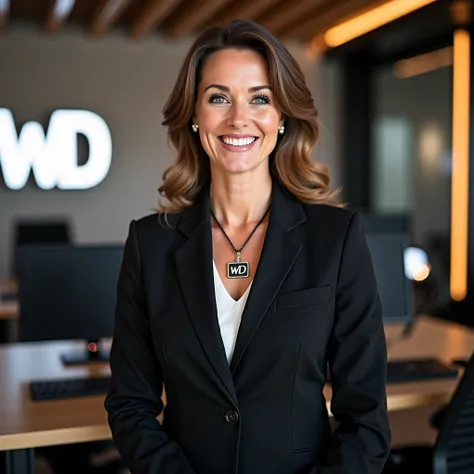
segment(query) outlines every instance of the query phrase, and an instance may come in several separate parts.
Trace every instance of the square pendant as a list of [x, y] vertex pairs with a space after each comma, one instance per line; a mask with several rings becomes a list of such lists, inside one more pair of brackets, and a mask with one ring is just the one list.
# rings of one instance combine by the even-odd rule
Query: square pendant
[[248, 278], [250, 274], [249, 262], [231, 262], [227, 264], [227, 278], [231, 279], [240, 278]]

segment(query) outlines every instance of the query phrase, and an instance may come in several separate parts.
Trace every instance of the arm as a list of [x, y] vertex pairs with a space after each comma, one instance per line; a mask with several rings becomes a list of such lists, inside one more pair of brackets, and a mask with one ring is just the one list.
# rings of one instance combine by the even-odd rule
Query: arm
[[329, 345], [328, 360], [332, 386], [331, 410], [337, 424], [331, 448], [327, 453], [325, 465], [315, 472], [319, 474], [380, 474], [389, 454], [391, 438], [386, 405], [386, 345], [382, 319], [382, 312], [370, 253], [362, 229], [362, 217], [356, 213], [349, 224], [342, 255], [336, 292], [336, 317], [332, 337]]
[[163, 404], [161, 398], [163, 382], [160, 366], [154, 353], [143, 285], [141, 279], [141, 273], [138, 240], [134, 222], [132, 221], [125, 246], [123, 260], [117, 287], [117, 298], [114, 337], [110, 354], [111, 378], [111, 385], [105, 402], [109, 423], [115, 443], [125, 463], [133, 474], [195, 474], [177, 443], [171, 441], [156, 418], [162, 412]]

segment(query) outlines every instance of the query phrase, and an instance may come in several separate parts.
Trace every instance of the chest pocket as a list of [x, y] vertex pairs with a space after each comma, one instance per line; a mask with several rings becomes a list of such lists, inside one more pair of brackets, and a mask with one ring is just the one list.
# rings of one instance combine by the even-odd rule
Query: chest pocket
[[325, 285], [325, 286], [310, 288], [277, 295], [275, 302], [275, 307], [276, 311], [300, 307], [318, 305], [323, 304], [331, 300], [332, 286], [330, 285]]

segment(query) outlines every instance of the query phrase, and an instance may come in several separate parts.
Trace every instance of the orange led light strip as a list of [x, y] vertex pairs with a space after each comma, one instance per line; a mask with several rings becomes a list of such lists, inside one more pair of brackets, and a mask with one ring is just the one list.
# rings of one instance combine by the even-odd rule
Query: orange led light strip
[[392, 0], [366, 12], [362, 13], [331, 28], [324, 34], [324, 40], [328, 47], [335, 47], [345, 43], [410, 13], [437, 1], [438, 0]]
[[453, 300], [459, 301], [464, 299], [467, 294], [468, 248], [468, 215], [469, 185], [469, 155], [470, 109], [470, 34], [465, 30], [459, 29], [454, 33], [453, 88], [452, 133], [452, 169], [451, 192], [451, 259], [450, 282], [450, 293]]

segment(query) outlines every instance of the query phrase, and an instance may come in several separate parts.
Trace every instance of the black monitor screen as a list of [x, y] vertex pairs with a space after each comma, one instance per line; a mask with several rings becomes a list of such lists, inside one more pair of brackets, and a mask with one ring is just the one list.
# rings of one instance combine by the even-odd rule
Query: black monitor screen
[[405, 271], [404, 252], [408, 245], [408, 238], [406, 234], [402, 233], [365, 233], [371, 254], [381, 300], [384, 322], [387, 323], [410, 322], [414, 316], [412, 303], [413, 293], [413, 288], [412, 283], [406, 276]]
[[383, 213], [362, 213], [364, 229], [366, 233], [403, 233], [409, 235], [412, 233], [412, 227], [411, 216], [407, 214]]
[[93, 340], [111, 337], [113, 333], [116, 296], [116, 286], [123, 253], [123, 246], [98, 245], [96, 246], [30, 246], [18, 248], [17, 253], [20, 313], [20, 341], [31, 341], [71, 339]]

